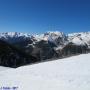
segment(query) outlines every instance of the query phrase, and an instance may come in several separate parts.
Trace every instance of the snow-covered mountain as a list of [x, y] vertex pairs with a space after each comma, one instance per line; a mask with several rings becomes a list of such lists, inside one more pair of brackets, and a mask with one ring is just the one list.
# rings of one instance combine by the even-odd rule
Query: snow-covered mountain
[[[54, 32], [47, 32], [43, 34], [39, 35], [34, 35], [19, 33], [16, 32], [12, 33], [13, 32], [5, 33], [0, 33], [0, 65], [10, 67], [20, 67], [15, 69], [11, 68], [5, 68], [0, 66], [0, 89], [3, 89], [8, 88], [11, 90], [16, 88], [16, 90], [60, 90], [90, 90], [90, 54], [82, 54], [90, 52], [90, 32], [74, 33], [66, 35], [65, 34], [61, 32], [56, 31]], [[53, 59], [54, 61], [47, 62], [35, 64], [33, 65], [23, 66], [21, 65], [26, 65], [32, 63], [41, 62], [46, 60], [47, 61], [49, 60], [47, 59], [51, 60]], [[63, 58], [65, 59], [61, 59], [55, 60], [55, 58]], [[81, 54], [83, 55], [73, 56], [71, 55], [78, 55], [76, 54]], [[71, 56], [73, 57], [65, 58], [67, 56]]]
[[[0, 65], [11, 67], [12, 66], [13, 68], [15, 64], [15, 67], [24, 65], [26, 64], [44, 61], [49, 59], [62, 58], [69, 56], [85, 53], [89, 53], [90, 51], [90, 32], [80, 33], [74, 33], [66, 35], [62, 32], [55, 31], [53, 32], [47, 32], [43, 34], [37, 35], [32, 35], [24, 33], [11, 32], [5, 33], [0, 33], [0, 61]], [[31, 60], [28, 59], [32, 57], [34, 58]], [[18, 55], [18, 59], [17, 57]], [[23, 55], [23, 59], [22, 57]], [[11, 64], [12, 63], [14, 64]]]
[[8, 39], [6, 38], [12, 37], [12, 38], [24, 36], [22, 37], [30, 37], [31, 35], [26, 33], [22, 33], [14, 32], [7, 32], [5, 33], [0, 33], [0, 38], [3, 38], [1, 37]]
[[23, 66], [16, 69], [8, 69], [4, 71], [0, 71], [0, 89], [1, 87], [3, 88], [8, 87], [11, 89], [9, 90], [14, 90], [13, 87], [17, 87], [16, 88], [15, 90], [90, 90], [90, 54], [82, 54], [84, 55], [80, 55], [67, 58], [43, 63], [35, 64], [33, 65]]
[[22, 33], [14, 32], [8, 32], [4, 33], [0, 33], [0, 39], [6, 41], [10, 43], [14, 43], [24, 41], [31, 38], [31, 35], [26, 33]]
[[83, 32], [79, 33], [76, 33], [68, 34], [68, 38], [69, 42], [72, 42], [76, 44], [77, 45], [85, 45], [85, 43], [88, 47], [89, 49], [90, 47], [90, 32]]
[[64, 41], [67, 40], [66, 35], [62, 32], [57, 31], [53, 32], [49, 31], [50, 32], [47, 32], [43, 34], [39, 35], [35, 35], [34, 38], [38, 41], [43, 40], [52, 42], [56, 44], [57, 45], [62, 45], [66, 42]]
[[33, 41], [34, 43], [34, 41], [38, 42], [42, 40], [49, 41], [55, 44], [57, 45], [55, 46], [60, 46], [61, 45], [62, 46], [68, 44], [70, 42], [71, 42], [77, 45], [86, 45], [87, 44], [89, 48], [90, 46], [90, 32], [85, 32], [77, 33], [73, 33], [66, 35], [62, 32], [57, 31], [51, 32], [53, 31], [50, 31], [43, 34], [39, 34], [33, 35], [27, 33], [23, 33], [13, 32], [0, 33], [0, 39], [13, 43], [14, 42], [20, 42], [20, 41], [29, 39]]

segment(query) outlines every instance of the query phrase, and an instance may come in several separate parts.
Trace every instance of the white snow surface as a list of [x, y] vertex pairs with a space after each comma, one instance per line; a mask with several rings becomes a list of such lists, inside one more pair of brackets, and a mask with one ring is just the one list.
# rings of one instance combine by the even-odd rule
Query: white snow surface
[[74, 33], [68, 34], [68, 38], [70, 42], [73, 42], [78, 45], [84, 45], [86, 43], [88, 46], [89, 48], [90, 44], [90, 32], [81, 32], [79, 33]]
[[2, 66], [0, 66], [0, 72], [3, 71], [8, 70], [6, 69], [10, 69], [10, 68]]
[[81, 54], [83, 55], [73, 56], [68, 58], [55, 60], [56, 61], [52, 61], [36, 64], [24, 66], [14, 69], [10, 69], [3, 71], [0, 72], [0, 87], [2, 86], [6, 87], [5, 86], [13, 87], [14, 86], [18, 87], [17, 90], [90, 90], [90, 54]]
[[72, 39], [72, 43], [74, 43], [76, 45], [85, 45], [86, 44], [81, 38], [77, 37], [76, 37]]

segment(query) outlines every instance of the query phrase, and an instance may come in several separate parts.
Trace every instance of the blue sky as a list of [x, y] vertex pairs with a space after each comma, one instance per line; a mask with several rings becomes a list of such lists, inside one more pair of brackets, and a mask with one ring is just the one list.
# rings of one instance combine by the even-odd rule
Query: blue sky
[[55, 30], [65, 32], [65, 33], [80, 32], [90, 31], [90, 0], [0, 0], [0, 32], [18, 32], [41, 33], [48, 31], [53, 31]]

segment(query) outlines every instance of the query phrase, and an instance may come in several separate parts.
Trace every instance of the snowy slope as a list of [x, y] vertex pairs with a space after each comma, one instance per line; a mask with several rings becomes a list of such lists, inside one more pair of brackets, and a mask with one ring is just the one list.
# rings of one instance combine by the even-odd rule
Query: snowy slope
[[10, 69], [6, 71], [1, 71], [0, 74], [0, 87], [2, 86], [6, 87], [4, 86], [14, 87], [12, 86], [18, 87], [17, 90], [90, 90], [90, 54], [84, 54], [82, 55], [74, 56], [69, 58], [57, 60], [48, 62], [42, 63], [31, 65], [20, 67], [16, 69]]
[[78, 37], [74, 37], [70, 42], [74, 43], [76, 45], [85, 45], [86, 44], [82, 39]]
[[74, 43], [78, 45], [82, 45], [87, 44], [90, 49], [90, 32], [81, 32], [79, 33], [74, 33], [68, 34], [68, 37], [69, 41]]
[[54, 31], [49, 31], [43, 34], [37, 35], [35, 35], [33, 36], [35, 40], [36, 39], [38, 41], [39, 41], [43, 40], [52, 42], [58, 46], [58, 45], [62, 45], [62, 44], [66, 43], [67, 39], [66, 41], [66, 35], [62, 32], [56, 31], [52, 32]]
[[8, 70], [6, 69], [10, 69], [11, 68], [7, 67], [0, 66], [0, 72], [3, 71]]

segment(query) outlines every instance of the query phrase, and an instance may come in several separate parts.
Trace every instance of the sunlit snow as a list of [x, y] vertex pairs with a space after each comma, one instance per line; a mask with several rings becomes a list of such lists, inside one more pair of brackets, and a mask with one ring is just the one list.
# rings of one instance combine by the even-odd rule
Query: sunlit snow
[[7, 86], [11, 87], [15, 86], [19, 88], [16, 90], [90, 90], [90, 54], [81, 54], [83, 55], [73, 56], [68, 58], [55, 60], [56, 61], [52, 61], [36, 64], [25, 66], [20, 67], [16, 69], [8, 69], [4, 71], [1, 71], [0, 74], [0, 87], [3, 86]]

